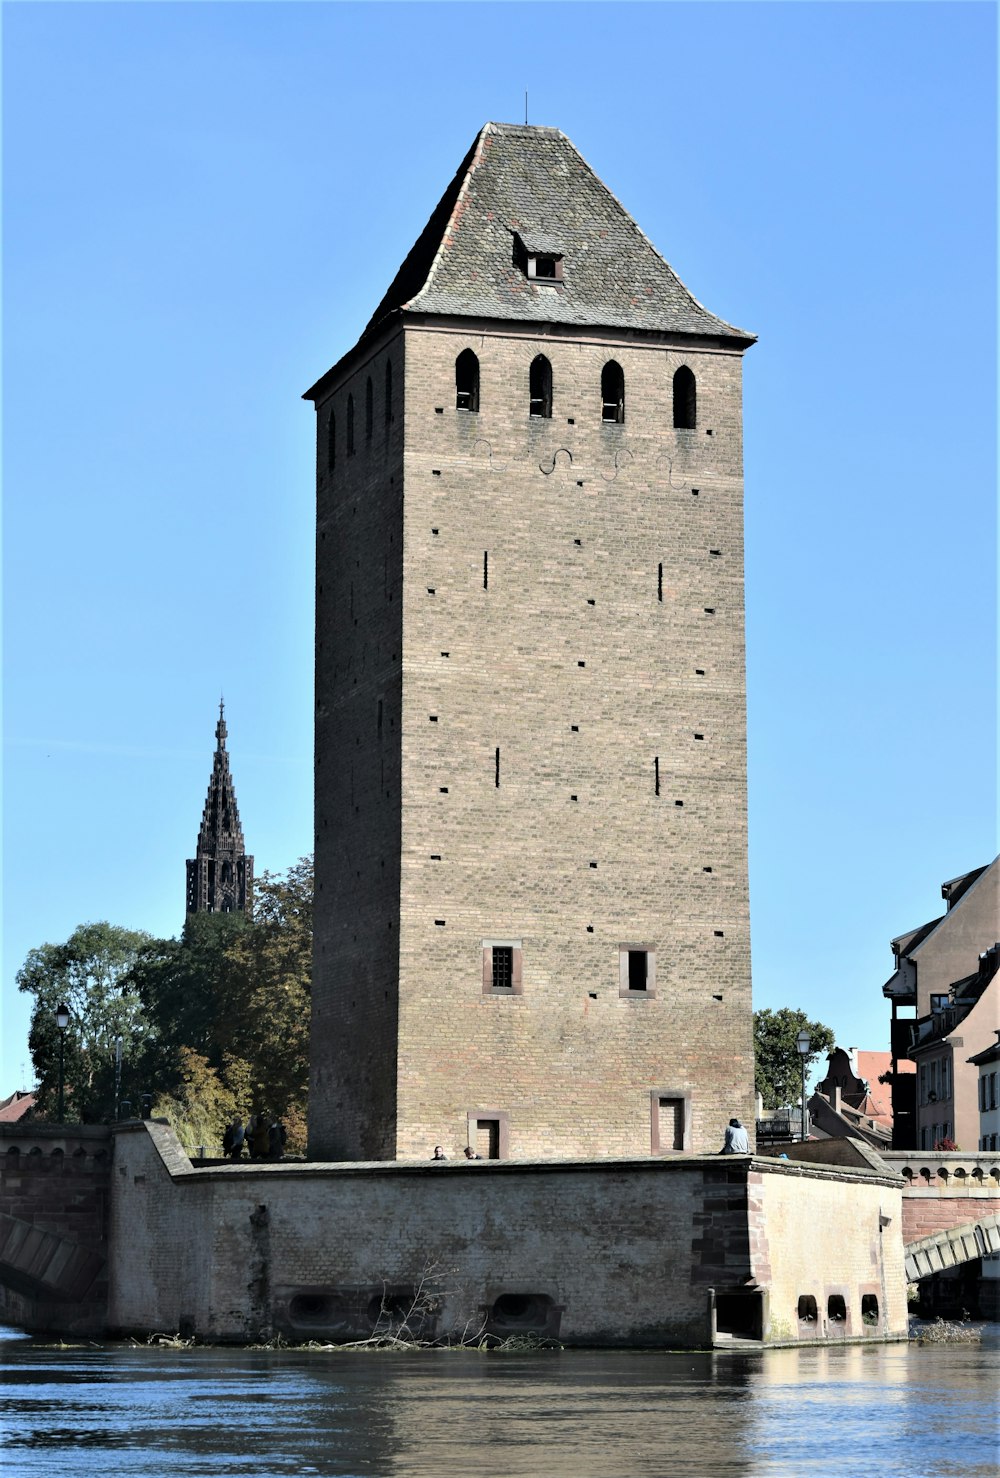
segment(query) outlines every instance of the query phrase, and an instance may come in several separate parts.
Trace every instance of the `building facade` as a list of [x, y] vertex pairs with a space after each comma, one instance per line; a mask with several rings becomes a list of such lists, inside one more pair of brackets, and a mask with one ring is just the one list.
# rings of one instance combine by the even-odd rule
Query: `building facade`
[[[926, 1044], [933, 1034], [928, 1028], [931, 1019], [955, 1007], [950, 995], [955, 984], [978, 971], [981, 955], [996, 943], [1000, 916], [1000, 858], [942, 884], [941, 892], [948, 908], [945, 914], [891, 940], [895, 970], [881, 990], [893, 1007], [890, 1040], [894, 1149], [928, 1148], [922, 1130], [940, 1129], [946, 1117], [921, 1112], [942, 1102], [940, 1081], [931, 1086], [932, 1060], [924, 1055], [925, 1079], [922, 1087], [918, 1075], [900, 1072], [900, 1061], [911, 1056], [910, 1048], [919, 1036]], [[936, 1138], [955, 1137], [951, 1126], [947, 1135], [937, 1134]], [[926, 1095], [933, 1091], [936, 1098], [928, 1101]]]
[[253, 887], [253, 857], [246, 853], [226, 746], [227, 728], [224, 717], [224, 704], [220, 701], [219, 719], [215, 729], [216, 745], [211, 776], [194, 858], [186, 862], [186, 913], [252, 913]]
[[316, 898], [309, 1153], [316, 1158], [419, 1159], [471, 1149], [487, 1158], [624, 1155], [717, 1149], [730, 1115], [752, 1118], [753, 1072], [747, 869], [742, 517], [742, 355], [753, 339], [702, 308], [564, 136], [554, 129], [488, 124], [481, 132], [357, 345], [307, 392], [317, 411]]

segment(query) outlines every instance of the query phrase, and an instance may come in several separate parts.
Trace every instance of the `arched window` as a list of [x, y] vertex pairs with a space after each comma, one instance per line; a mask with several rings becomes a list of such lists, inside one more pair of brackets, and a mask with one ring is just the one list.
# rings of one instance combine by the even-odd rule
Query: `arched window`
[[552, 410], [552, 371], [550, 362], [544, 355], [538, 354], [532, 362], [529, 371], [529, 413], [531, 417], [551, 418]]
[[479, 361], [472, 349], [465, 349], [456, 359], [456, 405], [458, 409], [477, 413], [479, 409]]
[[355, 450], [354, 441], [354, 408], [353, 395], [349, 394], [347, 402], [347, 426], [346, 430], [347, 450], [348, 456], [353, 455]]
[[696, 382], [694, 374], [688, 366], [682, 365], [676, 372], [673, 378], [673, 424], [676, 429], [694, 429], [696, 425]]
[[328, 469], [332, 471], [336, 462], [336, 424], [335, 413], [331, 407], [327, 427], [327, 455]]
[[387, 359], [385, 369], [384, 417], [386, 428], [390, 425], [393, 419], [392, 396], [392, 366], [391, 361]]
[[366, 441], [370, 441], [372, 437], [373, 427], [373, 389], [371, 377], [369, 376], [366, 383], [365, 412], [365, 435]]
[[602, 420], [605, 422], [623, 424], [625, 419], [624, 392], [624, 376], [621, 366], [613, 360], [606, 363], [602, 371], [601, 381], [602, 403]]

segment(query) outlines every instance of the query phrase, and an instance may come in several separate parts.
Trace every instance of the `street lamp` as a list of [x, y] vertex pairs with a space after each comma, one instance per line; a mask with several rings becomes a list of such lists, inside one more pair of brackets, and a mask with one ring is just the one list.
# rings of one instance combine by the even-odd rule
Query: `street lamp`
[[60, 1003], [55, 1012], [56, 1023], [60, 1034], [59, 1087], [58, 1122], [64, 1124], [64, 1063], [65, 1035], [70, 1019], [70, 1010], [64, 1003]]
[[797, 1049], [800, 1055], [801, 1079], [801, 1141], [806, 1141], [806, 1116], [805, 1077], [806, 1061], [810, 1047], [810, 1033], [803, 1028], [797, 1035], [796, 1040]]

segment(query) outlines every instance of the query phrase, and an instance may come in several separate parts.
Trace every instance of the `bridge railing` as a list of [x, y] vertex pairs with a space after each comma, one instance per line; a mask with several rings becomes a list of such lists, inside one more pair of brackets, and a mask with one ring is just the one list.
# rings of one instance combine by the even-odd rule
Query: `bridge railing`
[[1000, 1193], [1000, 1154], [995, 1152], [931, 1151], [880, 1151], [881, 1158], [901, 1174], [906, 1184], [903, 1195], [958, 1196], [978, 1196], [994, 1198]]

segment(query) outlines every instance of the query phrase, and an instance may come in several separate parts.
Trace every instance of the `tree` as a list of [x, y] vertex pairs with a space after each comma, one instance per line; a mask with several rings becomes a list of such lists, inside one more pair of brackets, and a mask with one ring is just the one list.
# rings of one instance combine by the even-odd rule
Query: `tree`
[[182, 1086], [177, 1051], [184, 1046], [202, 1057], [216, 1070], [223, 1064], [219, 1028], [221, 984], [227, 968], [227, 952], [236, 937], [249, 926], [243, 914], [195, 914], [188, 915], [179, 938], [149, 940], [138, 956], [130, 973], [130, 981], [155, 1029], [145, 1045], [140, 1070], [149, 1091], [171, 1095]]
[[89, 1122], [113, 1114], [116, 1040], [122, 1039], [123, 1060], [133, 1059], [151, 1028], [128, 974], [150, 936], [102, 922], [80, 925], [63, 945], [46, 944], [31, 951], [16, 978], [19, 989], [35, 996], [28, 1040], [38, 1085], [38, 1115], [53, 1118], [57, 1112], [60, 1038], [54, 1015], [60, 1003], [69, 1007], [70, 1021], [64, 1036], [66, 1116]]
[[21, 989], [35, 993], [31, 1043], [45, 1113], [55, 1111], [59, 1043], [54, 1010], [64, 998], [73, 1017], [65, 1045], [67, 1098], [72, 1114], [86, 1118], [110, 1117], [113, 1111], [115, 1040], [121, 1034], [123, 1050], [123, 1095], [136, 1105], [139, 1093], [153, 1094], [155, 1113], [169, 1118], [186, 1147], [217, 1146], [227, 1120], [259, 1112], [284, 1119], [289, 1150], [304, 1150], [312, 953], [313, 875], [311, 858], [303, 858], [283, 875], [264, 874], [255, 885], [255, 916], [190, 914], [178, 939], [160, 940], [105, 924], [82, 926], [66, 944], [33, 950], [17, 979]]
[[[255, 884], [253, 921], [230, 941], [225, 953], [225, 967], [219, 982], [217, 1040], [228, 1064], [222, 1075], [234, 1092], [240, 1086], [250, 1093], [254, 1110], [284, 1118], [289, 1134], [289, 1148], [302, 1146], [308, 1076], [313, 924], [313, 870], [311, 858], [303, 858], [282, 876], [266, 873]], [[243, 1085], [238, 1085], [237, 1072], [244, 1072]]]
[[756, 1092], [761, 1095], [765, 1109], [774, 1109], [795, 1102], [801, 1094], [801, 1059], [796, 1042], [797, 1034], [804, 1029], [810, 1036], [810, 1049], [805, 1059], [807, 1077], [811, 1063], [832, 1049], [835, 1040], [833, 1031], [821, 1023], [809, 1020], [803, 1012], [788, 1007], [775, 1011], [764, 1009], [754, 1012], [755, 1081]]
[[152, 1109], [153, 1116], [167, 1118], [188, 1154], [194, 1155], [203, 1146], [210, 1157], [221, 1154], [223, 1135], [226, 1127], [237, 1115], [236, 1098], [204, 1056], [187, 1047], [181, 1047], [174, 1053], [176, 1069], [172, 1089], [154, 1098]]

